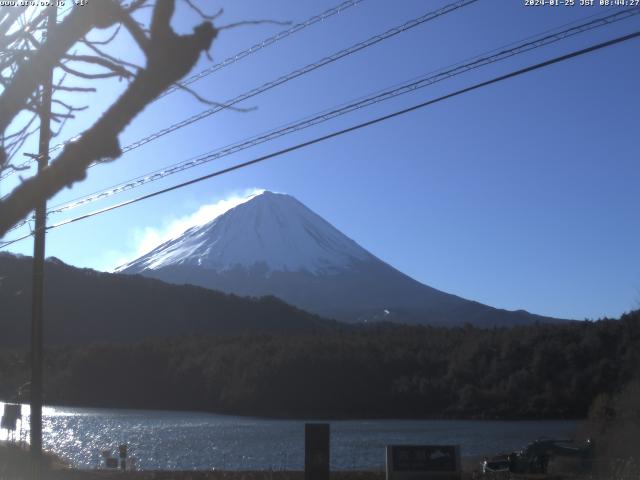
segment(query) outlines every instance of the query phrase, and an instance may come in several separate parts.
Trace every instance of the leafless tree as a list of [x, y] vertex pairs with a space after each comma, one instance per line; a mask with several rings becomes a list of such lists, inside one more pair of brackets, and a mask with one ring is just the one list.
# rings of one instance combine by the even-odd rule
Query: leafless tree
[[[0, 237], [32, 211], [38, 203], [53, 196], [62, 189], [84, 179], [88, 168], [93, 162], [114, 160], [122, 154], [118, 137], [125, 127], [156, 98], [190, 72], [203, 52], [208, 52], [220, 29], [212, 25], [217, 15], [206, 15], [189, 0], [183, 0], [199, 14], [201, 20], [188, 35], [178, 35], [170, 24], [175, 12], [175, 0], [100, 0], [73, 7], [47, 36], [42, 35], [46, 27], [47, 10], [16, 7], [0, 7], [0, 80], [3, 88], [0, 98], [0, 173], [23, 168], [16, 155], [28, 137], [37, 130], [41, 88], [51, 68], [59, 69], [60, 74], [53, 87], [54, 97], [51, 118], [59, 131], [64, 122], [86, 106], [72, 104], [59, 98], [63, 92], [93, 92], [92, 80], [115, 77], [128, 81], [126, 89], [102, 115], [74, 141], [66, 144], [47, 168], [24, 180], [0, 201]], [[109, 53], [109, 45], [120, 33], [128, 32], [144, 55], [145, 64], [140, 66]], [[83, 83], [67, 83], [65, 79], [81, 79]], [[141, 15], [148, 17], [146, 24], [138, 19]], [[106, 37], [96, 39], [96, 34]]]

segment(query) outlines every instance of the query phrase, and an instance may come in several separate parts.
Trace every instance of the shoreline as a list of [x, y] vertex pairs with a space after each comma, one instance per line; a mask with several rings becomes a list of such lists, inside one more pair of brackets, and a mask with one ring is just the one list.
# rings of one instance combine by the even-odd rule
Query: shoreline
[[[136, 470], [128, 471], [101, 469], [85, 469], [71, 467], [68, 461], [49, 451], [45, 451], [46, 466], [42, 473], [47, 480], [109, 480], [113, 479], [128, 480], [305, 480], [305, 470], [272, 469], [242, 470], [211, 469], [207, 470]], [[31, 476], [30, 453], [26, 448], [0, 441], [0, 477], [5, 475], [16, 480], [27, 480]], [[370, 469], [344, 470], [330, 470], [330, 480], [386, 480], [386, 471], [383, 467]], [[481, 471], [481, 460], [491, 454], [461, 457], [461, 469], [460, 480], [470, 480], [478, 477]], [[535, 478], [553, 478], [557, 480], [565, 478], [579, 478], [569, 470], [564, 469]]]
[[[586, 421], [587, 417], [539, 417], [535, 416], [527, 417], [458, 416], [448, 416], [444, 415], [438, 416], [378, 416], [356, 417], [336, 415], [332, 416], [328, 415], [277, 415], [255, 414], [239, 412], [225, 412], [206, 410], [190, 410], [131, 406], [112, 406], [65, 403], [59, 404], [44, 404], [42, 408], [66, 409], [108, 410], [126, 412], [126, 411], [167, 413], [178, 414], [207, 414], [228, 417], [239, 417], [247, 419], [266, 420], [299, 421], [306, 421], [310, 422], [321, 421], [325, 422], [332, 421], [369, 421], [373, 420], [390, 421], [408, 421], [417, 420], [442, 421], [513, 422], [554, 421], [572, 421], [581, 422]], [[24, 406], [29, 406], [28, 401], [9, 401], [0, 397], [0, 403], [19, 403]]]

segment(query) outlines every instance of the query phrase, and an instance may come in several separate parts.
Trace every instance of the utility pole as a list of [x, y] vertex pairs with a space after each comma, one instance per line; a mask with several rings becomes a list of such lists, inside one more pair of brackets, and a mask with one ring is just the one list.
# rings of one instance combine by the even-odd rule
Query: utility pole
[[[34, 257], [33, 264], [32, 307], [31, 340], [30, 437], [31, 450], [35, 471], [35, 478], [39, 477], [42, 455], [42, 416], [43, 394], [43, 296], [46, 220], [46, 200], [43, 200], [35, 209]], [[40, 119], [38, 165], [38, 174], [47, 167], [49, 158], [49, 146], [51, 134], [51, 112], [53, 81], [53, 64], [48, 69], [47, 75], [42, 85], [42, 91], [39, 115]], [[55, 2], [51, 2], [47, 19], [47, 39], [51, 36], [57, 20], [57, 10]]]

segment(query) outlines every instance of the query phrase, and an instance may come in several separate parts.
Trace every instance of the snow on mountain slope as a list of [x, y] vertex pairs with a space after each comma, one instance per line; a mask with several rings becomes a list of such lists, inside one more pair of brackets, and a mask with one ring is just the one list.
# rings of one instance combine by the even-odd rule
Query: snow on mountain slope
[[133, 262], [119, 267], [116, 271], [139, 272], [147, 270], [156, 270], [173, 265], [191, 265], [220, 272], [239, 267], [265, 266], [268, 271], [278, 271], [293, 272], [306, 271], [314, 274], [329, 273], [348, 267], [355, 260], [367, 260], [374, 257], [292, 196], [266, 191], [252, 197], [203, 226], [191, 228], [178, 238], [168, 241]]
[[469, 322], [478, 325], [509, 325], [551, 320], [522, 311], [514, 312], [497, 309], [443, 292], [418, 282], [377, 258], [291, 196], [265, 191], [232, 208], [205, 225], [193, 227], [130, 263], [118, 268], [119, 272], [133, 274], [138, 273], [172, 283], [191, 284], [244, 296], [274, 295], [293, 305], [320, 315], [353, 322], [376, 320], [451, 325]]

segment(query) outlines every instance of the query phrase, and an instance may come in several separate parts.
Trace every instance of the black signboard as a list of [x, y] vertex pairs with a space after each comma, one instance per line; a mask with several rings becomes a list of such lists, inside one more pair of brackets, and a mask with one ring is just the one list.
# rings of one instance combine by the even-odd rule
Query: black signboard
[[391, 470], [394, 472], [457, 472], [459, 469], [459, 459], [457, 446], [445, 445], [411, 446], [396, 445], [398, 446], [390, 446], [391, 452]]
[[305, 480], [329, 480], [330, 462], [330, 429], [329, 424], [305, 424]]

